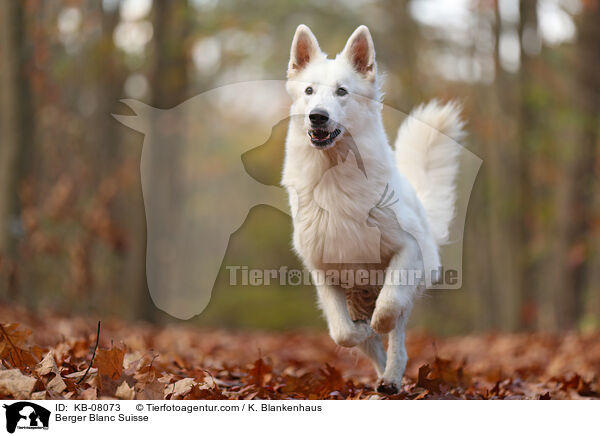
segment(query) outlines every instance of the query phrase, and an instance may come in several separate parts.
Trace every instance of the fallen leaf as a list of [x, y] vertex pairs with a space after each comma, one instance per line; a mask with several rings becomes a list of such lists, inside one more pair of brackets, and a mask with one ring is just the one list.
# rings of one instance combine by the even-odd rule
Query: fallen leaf
[[52, 393], [55, 394], [59, 394], [63, 392], [63, 391], [67, 389], [67, 385], [66, 384], [60, 375], [57, 375], [48, 382], [46, 386], [47, 391]]
[[39, 391], [37, 392], [33, 392], [30, 397], [30, 399], [35, 400], [45, 400], [47, 399], [47, 395], [46, 391]]
[[165, 396], [170, 395], [170, 399], [182, 399], [186, 395], [190, 393], [195, 383], [194, 379], [190, 378], [184, 378], [166, 387], [164, 392]]
[[428, 376], [432, 371], [431, 367], [427, 363], [419, 368], [418, 373], [418, 377], [417, 381], [416, 386], [420, 387], [432, 392], [439, 393], [442, 380], [438, 378], [428, 378]]
[[39, 376], [43, 376], [52, 373], [57, 374], [59, 373], [57, 365], [52, 352], [48, 352], [41, 362], [34, 368], [35, 373]]
[[123, 383], [117, 387], [115, 394], [116, 397], [125, 400], [130, 400], [134, 399], [135, 395], [135, 391], [134, 388], [129, 386], [126, 381], [123, 381]]
[[97, 390], [94, 386], [84, 390], [80, 393], [79, 398], [83, 400], [96, 400], [97, 398]]
[[23, 375], [19, 369], [12, 369], [8, 370], [0, 370], [0, 395], [11, 396], [16, 399], [20, 399], [29, 398], [36, 384], [37, 380], [33, 377]]
[[108, 377], [114, 380], [118, 380], [123, 372], [123, 362], [125, 353], [125, 349], [114, 347], [110, 349], [98, 349], [94, 361], [93, 366], [97, 368], [100, 375]]
[[165, 384], [157, 381], [146, 383], [138, 383], [136, 386], [136, 398], [139, 400], [160, 400], [164, 399], [165, 393]]

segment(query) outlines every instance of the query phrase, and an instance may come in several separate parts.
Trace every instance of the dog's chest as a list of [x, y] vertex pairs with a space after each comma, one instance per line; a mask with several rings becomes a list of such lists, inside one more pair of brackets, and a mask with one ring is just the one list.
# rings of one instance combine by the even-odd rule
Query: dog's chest
[[367, 268], [380, 268], [388, 263], [390, 255], [385, 233], [386, 223], [381, 220], [382, 214], [376, 212], [376, 205], [381, 195], [376, 182], [367, 180], [361, 173], [361, 179], [357, 180], [344, 174], [328, 171], [312, 190], [308, 189], [298, 192], [298, 208], [294, 220], [294, 246], [309, 266], [319, 269], [330, 269], [336, 265], [361, 265]]

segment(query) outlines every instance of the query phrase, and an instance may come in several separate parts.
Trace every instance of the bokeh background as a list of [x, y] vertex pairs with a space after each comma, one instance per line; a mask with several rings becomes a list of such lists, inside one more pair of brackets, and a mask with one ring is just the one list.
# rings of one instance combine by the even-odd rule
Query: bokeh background
[[[310, 25], [325, 52], [336, 54], [357, 25], [366, 24], [374, 36], [379, 68], [386, 76], [386, 104], [405, 113], [424, 100], [457, 98], [464, 104], [469, 133], [465, 146], [483, 161], [470, 201], [465, 230], [463, 290], [428, 293], [418, 301], [411, 323], [416, 328], [447, 335], [490, 330], [590, 330], [600, 328], [600, 216], [599, 212], [600, 4], [597, 0], [411, 0], [263, 1], [191, 0], [185, 1], [139, 0], [69, 1], [4, 0], [0, 1], [0, 304], [25, 306], [30, 309], [161, 323], [178, 322], [154, 307], [147, 288], [145, 265], [146, 227], [139, 169], [143, 136], [116, 122], [111, 113], [131, 114], [119, 100], [133, 97], [157, 108], [169, 108], [216, 86], [249, 80], [284, 79], [292, 36], [299, 23]], [[245, 223], [232, 237], [207, 310], [187, 323], [208, 327], [279, 329], [323, 328], [312, 288], [271, 285], [260, 287], [230, 286], [225, 265], [247, 265], [251, 268], [301, 267], [290, 248], [291, 219], [268, 205], [252, 208]], [[245, 157], [254, 171], [269, 180], [278, 180], [286, 125], [274, 131], [272, 151]]]

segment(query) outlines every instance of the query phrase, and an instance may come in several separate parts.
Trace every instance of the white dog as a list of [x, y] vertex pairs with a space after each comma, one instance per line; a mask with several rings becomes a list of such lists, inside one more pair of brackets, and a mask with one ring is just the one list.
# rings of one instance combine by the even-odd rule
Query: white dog
[[[450, 138], [460, 140], [463, 134], [458, 105], [430, 103], [415, 110], [400, 127], [394, 153], [385, 134], [381, 116], [382, 104], [373, 42], [368, 27], [361, 26], [351, 35], [343, 51], [332, 60], [320, 50], [317, 39], [306, 25], [299, 25], [292, 42], [287, 88], [292, 100], [282, 183], [289, 193], [294, 225], [293, 246], [315, 278], [319, 303], [326, 317], [331, 337], [339, 346], [360, 348], [372, 361], [379, 377], [377, 391], [393, 394], [399, 390], [406, 365], [405, 328], [416, 292], [432, 282], [432, 276], [441, 265], [437, 247], [447, 241], [449, 225], [454, 215], [455, 179], [458, 168], [459, 147]], [[352, 288], [335, 281], [335, 272], [349, 271], [355, 275]], [[389, 333], [387, 354], [380, 335]], [[373, 282], [372, 271], [380, 273]]]

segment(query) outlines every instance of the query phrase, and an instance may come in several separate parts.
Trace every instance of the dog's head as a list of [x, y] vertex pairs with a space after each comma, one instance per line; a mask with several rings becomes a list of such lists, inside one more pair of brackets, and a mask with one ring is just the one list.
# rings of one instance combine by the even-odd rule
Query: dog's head
[[292, 113], [305, 130], [311, 145], [319, 149], [326, 149], [331, 147], [352, 128], [359, 129], [362, 124], [372, 113], [367, 106], [379, 102], [379, 94], [373, 41], [367, 26], [359, 26], [349, 38], [342, 52], [337, 55], [335, 59], [328, 59], [326, 54], [321, 51], [316, 38], [307, 26], [299, 25], [292, 42], [288, 73], [287, 90], [293, 100]]

